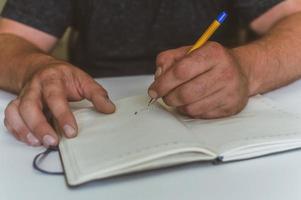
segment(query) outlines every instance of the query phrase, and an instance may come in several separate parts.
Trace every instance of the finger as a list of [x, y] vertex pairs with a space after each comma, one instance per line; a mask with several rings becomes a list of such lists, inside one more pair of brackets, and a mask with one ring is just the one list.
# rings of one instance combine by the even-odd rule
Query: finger
[[41, 100], [42, 96], [41, 95], [41, 89], [38, 87], [33, 88], [33, 86], [30, 90], [29, 88], [20, 99], [19, 113], [25, 123], [29, 129], [34, 135], [36, 137], [42, 142], [45, 147], [53, 146], [57, 146], [58, 144], [58, 137], [56, 133], [48, 122], [42, 111], [43, 108]]
[[226, 117], [231, 115], [233, 115], [228, 113], [224, 111], [223, 111], [219, 108], [215, 108], [217, 109], [214, 109], [206, 113], [201, 114], [203, 115], [197, 116], [197, 118], [202, 119], [216, 119]]
[[208, 117], [207, 114], [212, 112], [225, 106], [226, 104], [223, 92], [223, 89], [220, 89], [209, 96], [200, 101], [195, 102], [191, 104], [178, 107], [177, 109], [183, 114], [190, 116], [194, 118], [206, 118]]
[[213, 68], [205, 73], [200, 75], [193, 79], [179, 86], [173, 90], [169, 93], [163, 98], [165, 103], [170, 106], [176, 107], [185, 105], [190, 104], [194, 102], [200, 101], [210, 95], [214, 93], [224, 87], [224, 85], [223, 81], [218, 81], [223, 79], [220, 79], [221, 74], [216, 72], [215, 68]]
[[107, 91], [100, 85], [94, 80], [91, 78], [88, 79], [90, 80], [87, 80], [83, 87], [83, 91], [84, 97], [91, 101], [97, 110], [100, 112], [108, 114], [113, 113], [115, 110], [115, 106], [111, 100], [109, 98]]
[[171, 67], [174, 63], [185, 55], [191, 47], [189, 46], [184, 46], [186, 47], [182, 47], [175, 49], [168, 50], [161, 53], [157, 56], [156, 61], [156, 68], [155, 79], [157, 78]]
[[[205, 46], [203, 51], [199, 51], [195, 51], [188, 55], [187, 55], [179, 61], [175, 63], [173, 67], [169, 68], [166, 72], [156, 79], [149, 89], [149, 93], [150, 97], [155, 98], [153, 99], [159, 98], [164, 96], [172, 90], [182, 84], [209, 70], [217, 64], [217, 59], [213, 59], [210, 55], [207, 55]], [[203, 52], [205, 53], [199, 53]]]
[[32, 134], [25, 124], [18, 111], [18, 107], [20, 102], [18, 98], [17, 100], [12, 101], [7, 107], [5, 111], [5, 116], [4, 123], [9, 132], [13, 134], [17, 139], [28, 144], [32, 146], [40, 146], [41, 144], [39, 140]]
[[60, 79], [48, 79], [50, 80], [45, 80], [42, 84], [43, 98], [52, 114], [57, 121], [60, 127], [64, 130], [64, 134], [68, 137], [71, 138], [76, 136], [77, 134], [78, 129], [75, 118], [70, 109], [67, 98], [66, 94], [66, 90], [63, 81]]
[[[197, 117], [199, 118], [204, 118], [211, 119], [225, 117], [231, 116], [236, 114], [240, 112], [246, 105], [248, 101], [248, 98], [245, 99], [240, 101], [241, 102], [225, 100], [224, 102], [207, 112], [201, 113], [203, 114]], [[223, 96], [225, 96], [224, 94]]]

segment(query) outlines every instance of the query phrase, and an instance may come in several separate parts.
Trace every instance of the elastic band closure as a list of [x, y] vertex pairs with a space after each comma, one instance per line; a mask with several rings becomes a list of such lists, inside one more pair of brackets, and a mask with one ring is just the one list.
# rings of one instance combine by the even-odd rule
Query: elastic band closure
[[57, 172], [49, 171], [45, 169], [43, 169], [39, 166], [43, 161], [43, 160], [47, 158], [48, 155], [52, 152], [56, 152], [58, 151], [58, 147], [49, 147], [49, 148], [35, 156], [35, 158], [33, 160], [33, 168], [38, 171], [44, 174], [51, 175], [64, 175], [64, 172]]

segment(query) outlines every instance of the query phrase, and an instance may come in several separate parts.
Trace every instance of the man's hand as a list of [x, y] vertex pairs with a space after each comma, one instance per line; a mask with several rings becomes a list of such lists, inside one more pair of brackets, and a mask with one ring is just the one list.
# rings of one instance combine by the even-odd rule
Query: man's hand
[[232, 52], [219, 44], [214, 42], [208, 42], [205, 46], [195, 51], [188, 55], [186, 53], [190, 47], [184, 47], [177, 49], [166, 51], [158, 55], [156, 64], [157, 68], [155, 76], [155, 80], [149, 88], [149, 95], [154, 99], [162, 97], [165, 103], [170, 106], [175, 107], [182, 113], [195, 118], [216, 118], [223, 117], [235, 114], [242, 110], [247, 103], [249, 94], [248, 85], [248, 78], [241, 68]]
[[115, 108], [114, 104], [111, 102], [105, 90], [87, 74], [79, 69], [64, 62], [57, 61], [47, 65], [35, 72], [30, 80], [26, 83], [19, 96], [6, 107], [5, 114], [5, 118], [4, 122], [8, 130], [18, 139], [30, 145], [35, 146], [44, 145], [45, 147], [52, 146], [56, 146], [58, 143], [58, 136], [48, 121], [44, 111], [49, 110], [50, 112], [57, 121], [64, 133], [69, 138], [77, 136], [77, 127], [75, 119], [68, 105], [68, 101], [78, 101], [85, 98], [91, 101], [99, 112], [108, 113], [114, 112]]

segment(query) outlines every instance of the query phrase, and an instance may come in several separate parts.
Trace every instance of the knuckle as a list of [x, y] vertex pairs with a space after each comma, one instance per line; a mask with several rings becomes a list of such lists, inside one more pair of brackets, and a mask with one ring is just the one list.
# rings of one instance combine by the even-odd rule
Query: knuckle
[[187, 79], [191, 74], [189, 68], [186, 66], [190, 65], [189, 61], [188, 61], [185, 59], [182, 60], [178, 63], [174, 69], [174, 75], [176, 79], [183, 80]]
[[19, 108], [20, 110], [24, 110], [25, 108], [32, 107], [33, 106], [33, 102], [29, 100], [25, 99], [23, 99], [20, 103]]
[[23, 125], [24, 126], [16, 127], [15, 126], [15, 131], [16, 135], [20, 138], [25, 139], [28, 133], [28, 129]]
[[[200, 80], [196, 80], [195, 84], [190, 88], [187, 88], [187, 90], [191, 93], [189, 94], [194, 95], [200, 97], [201, 97], [205, 94], [206, 94], [209, 89], [210, 91], [210, 85], [212, 85], [212, 83], [202, 79], [198, 79]], [[212, 79], [214, 79], [213, 77]]]
[[222, 111], [222, 116], [227, 117], [225, 116], [230, 116], [236, 114], [237, 111], [232, 107], [227, 107], [229, 108], [223, 108]]
[[213, 41], [212, 41], [208, 43], [208, 46], [213, 49], [219, 49], [224, 47], [220, 44], [220, 43]]
[[247, 98], [241, 97], [240, 96], [235, 94], [232, 98], [233, 98], [233, 99], [229, 106], [232, 111], [232, 112], [229, 114], [234, 115], [238, 113], [243, 110], [247, 103]]
[[196, 115], [195, 110], [195, 109], [190, 108], [192, 107], [187, 106], [185, 109], [185, 111], [189, 116], [194, 117]]
[[233, 107], [237, 106], [240, 101], [241, 98], [240, 97], [236, 90], [230, 90], [226, 96], [225, 100], [226, 100], [228, 107]]
[[72, 66], [65, 64], [58, 64], [60, 65], [56, 65], [55, 69], [56, 67], [61, 73], [66, 72], [70, 72], [72, 68]]
[[56, 119], [62, 128], [66, 123], [66, 122], [70, 121], [69, 113], [65, 111], [64, 112], [58, 113], [57, 116], [55, 116]]
[[38, 74], [41, 79], [48, 79], [57, 78], [60, 74], [60, 73], [57, 69], [53, 68], [47, 68], [45, 69], [40, 71], [39, 74]]
[[50, 102], [57, 101], [59, 99], [66, 99], [67, 93], [66, 88], [64, 84], [58, 84], [54, 83], [52, 84], [48, 84], [44, 85], [43, 89], [42, 94], [43, 97], [46, 102]]
[[216, 42], [211, 42], [208, 44], [208, 48], [211, 53], [211, 56], [215, 58], [219, 58], [221, 59], [226, 56], [228, 55], [228, 54], [225, 48], [220, 44]]
[[165, 51], [160, 53], [159, 53], [156, 58], [156, 64], [157, 66], [161, 66], [164, 65], [165, 61], [170, 58], [170, 53], [169, 51]]
[[37, 106], [35, 102], [28, 99], [23, 100], [21, 101], [19, 106], [18, 109], [19, 113], [22, 114], [29, 112], [32, 112], [33, 108]]
[[[45, 90], [43, 93], [44, 99], [48, 102], [52, 102], [57, 100], [57, 99], [60, 95], [57, 91], [53, 90]], [[63, 92], [62, 95], [64, 94]]]
[[60, 103], [54, 106], [55, 107], [50, 107], [51, 105], [48, 106], [51, 111], [51, 113], [55, 118], [59, 118], [64, 117], [67, 112], [68, 114], [67, 109], [67, 108], [65, 104], [64, 103]]
[[107, 91], [106, 91], [99, 87], [94, 88], [96, 89], [92, 89], [91, 94], [91, 98], [93, 99], [97, 97], [101, 97], [100, 96], [105, 98], [109, 98]]
[[48, 121], [40, 120], [42, 121], [37, 121], [37, 123], [32, 125], [34, 126], [31, 129], [34, 134], [41, 138], [48, 132], [51, 132], [46, 128], [48, 123], [46, 122]]
[[220, 43], [216, 42], [212, 41], [214, 42], [209, 42], [208, 44], [208, 48], [213, 51], [223, 51], [224, 48]]
[[238, 98], [235, 96], [231, 96], [233, 97], [228, 98], [227, 103], [225, 103], [225, 106], [221, 107], [220, 113], [221, 111], [221, 116], [225, 117], [227, 116], [231, 116], [236, 114], [240, 111], [240, 107], [241, 107], [238, 102]]
[[205, 113], [199, 116], [199, 118], [206, 119], [216, 119], [222, 117], [223, 117], [220, 113], [216, 112], [211, 113], [213, 112], [208, 112], [206, 113]]
[[52, 67], [48, 67], [39, 71], [37, 74], [36, 78], [39, 80], [52, 80], [61, 79], [63, 75], [63, 71], [65, 71], [70, 67], [63, 65], [58, 65], [60, 66]]
[[227, 81], [231, 80], [235, 80], [236, 76], [236, 73], [234, 69], [232, 68], [234, 67], [225, 67], [225, 69], [223, 69], [222, 74], [222, 78]]
[[181, 87], [183, 88], [179, 89], [178, 96], [179, 100], [184, 104], [186, 104], [190, 103], [191, 99], [192, 101], [193, 96], [192, 92], [187, 88], [185, 87]]
[[98, 90], [102, 92], [106, 90], [98, 83], [92, 78], [89, 76], [87, 76], [82, 82], [82, 83], [85, 89], [86, 88], [87, 88], [94, 91]]
[[195, 107], [188, 105], [183, 107], [183, 111], [189, 116], [195, 118], [196, 117], [198, 113], [197, 114], [197, 109]]

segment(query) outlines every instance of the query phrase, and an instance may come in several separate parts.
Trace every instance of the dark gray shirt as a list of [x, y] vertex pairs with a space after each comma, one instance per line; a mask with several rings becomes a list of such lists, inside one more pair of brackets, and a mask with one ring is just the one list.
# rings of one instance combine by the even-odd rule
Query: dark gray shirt
[[186, 45], [192, 44], [207, 27], [221, 10], [227, 10], [230, 16], [212, 39], [226, 45], [234, 45], [237, 39], [238, 23], [245, 25], [283, 0], [8, 0], [2, 13], [3, 17], [10, 18], [60, 38], [68, 26], [72, 26], [78, 34], [70, 49], [71, 57], [71, 62], [94, 76], [109, 76], [143, 74], [152, 73], [155, 68], [155, 57], [161, 51]]

